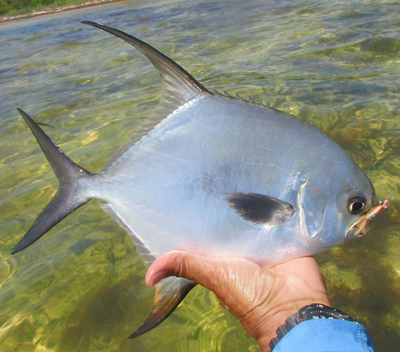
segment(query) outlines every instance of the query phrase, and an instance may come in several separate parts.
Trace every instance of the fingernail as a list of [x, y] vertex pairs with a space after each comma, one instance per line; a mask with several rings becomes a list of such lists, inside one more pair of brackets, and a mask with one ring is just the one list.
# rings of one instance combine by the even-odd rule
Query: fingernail
[[166, 271], [160, 271], [156, 273], [152, 276], [149, 287], [155, 286], [154, 285], [166, 277], [167, 275]]

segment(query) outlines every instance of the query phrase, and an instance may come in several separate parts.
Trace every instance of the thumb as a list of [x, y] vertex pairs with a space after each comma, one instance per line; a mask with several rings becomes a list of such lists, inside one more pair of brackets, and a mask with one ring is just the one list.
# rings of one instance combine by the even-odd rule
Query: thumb
[[185, 252], [173, 251], [161, 255], [150, 267], [146, 275], [146, 285], [153, 286], [164, 278], [170, 276], [182, 277], [193, 281], [203, 286], [212, 291], [214, 291], [216, 285], [220, 280], [221, 270], [219, 270], [221, 263], [217, 264], [215, 258], [203, 257]]
[[204, 257], [185, 252], [174, 251], [166, 253], [159, 257], [150, 267], [146, 276], [146, 285], [153, 286], [164, 278], [170, 276], [184, 277], [199, 284], [215, 293], [223, 306], [240, 319], [253, 309], [258, 306], [262, 305], [267, 299], [275, 283], [275, 281], [271, 274], [263, 270], [256, 264], [247, 260], [238, 258]]
[[238, 258], [218, 257], [204, 257], [185, 252], [174, 251], [166, 253], [159, 257], [150, 267], [146, 276], [146, 283], [149, 287], [154, 285], [164, 278], [170, 276], [174, 276], [183, 277], [193, 281], [205, 287], [216, 294], [222, 306], [236, 316], [250, 335], [257, 339], [261, 334], [261, 328], [268, 317], [268, 313], [270, 309], [268, 304], [272, 289], [275, 285], [275, 278], [267, 271], [262, 270], [258, 265], [250, 261]]

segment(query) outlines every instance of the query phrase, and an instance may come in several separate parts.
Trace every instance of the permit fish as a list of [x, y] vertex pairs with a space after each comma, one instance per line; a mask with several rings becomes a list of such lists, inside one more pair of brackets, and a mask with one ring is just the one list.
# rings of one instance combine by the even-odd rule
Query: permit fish
[[[97, 23], [86, 21], [82, 23], [98, 28], [126, 41], [144, 54], [160, 73], [164, 86], [161, 100], [153, 116], [149, 118], [141, 132], [135, 133], [116, 153], [97, 174], [91, 173], [71, 160], [23, 110], [18, 110], [32, 131], [59, 181], [58, 191], [13, 250], [13, 255], [31, 245], [68, 215], [94, 197], [105, 202], [100, 206], [129, 233], [140, 257], [147, 266], [163, 253], [174, 250], [180, 250], [203, 254], [246, 258], [265, 268], [297, 257], [313, 255], [366, 234], [369, 222], [387, 203], [374, 207], [374, 189], [368, 177], [334, 141], [312, 125], [289, 114], [267, 107], [209, 91], [176, 63], [146, 43], [119, 30]], [[170, 277], [157, 284], [153, 308], [148, 318], [130, 337], [136, 337], [152, 329], [170, 315], [196, 283], [182, 278]]]

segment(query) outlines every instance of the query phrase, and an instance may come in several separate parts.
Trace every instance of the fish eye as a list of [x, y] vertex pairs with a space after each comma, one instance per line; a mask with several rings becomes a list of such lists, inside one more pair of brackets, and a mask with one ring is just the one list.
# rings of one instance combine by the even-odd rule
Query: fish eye
[[348, 205], [349, 212], [353, 214], [357, 214], [363, 210], [365, 208], [366, 202], [365, 198], [358, 196], [356, 197], [354, 197], [349, 200]]

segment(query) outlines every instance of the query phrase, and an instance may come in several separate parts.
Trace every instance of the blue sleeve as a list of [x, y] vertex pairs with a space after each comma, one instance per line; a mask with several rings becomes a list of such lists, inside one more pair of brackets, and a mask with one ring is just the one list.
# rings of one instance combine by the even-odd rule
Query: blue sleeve
[[282, 338], [273, 350], [273, 352], [290, 352], [292, 351], [299, 352], [374, 352], [371, 340], [367, 331], [362, 325], [348, 321], [333, 319], [316, 319], [303, 322], [297, 325]]

